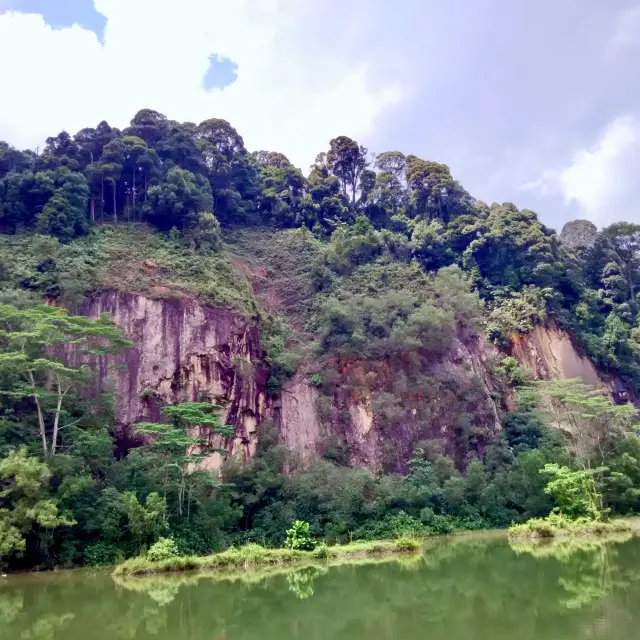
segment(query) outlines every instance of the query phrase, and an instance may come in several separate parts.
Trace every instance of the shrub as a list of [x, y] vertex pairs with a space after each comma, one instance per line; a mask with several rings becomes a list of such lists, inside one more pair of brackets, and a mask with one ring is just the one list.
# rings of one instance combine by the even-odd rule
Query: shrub
[[286, 531], [287, 536], [285, 544], [288, 549], [295, 550], [313, 551], [316, 546], [316, 542], [311, 535], [309, 530], [310, 524], [307, 522], [297, 520], [293, 522], [291, 529]]
[[152, 545], [146, 555], [147, 559], [153, 562], [160, 562], [178, 556], [178, 548], [173, 538], [161, 538]]
[[322, 386], [323, 382], [323, 377], [321, 373], [316, 372], [312, 374], [309, 378], [309, 382], [312, 386], [317, 387], [318, 387]]
[[313, 554], [314, 557], [320, 559], [324, 559], [328, 558], [329, 554], [329, 547], [325, 543], [321, 543], [314, 549]]
[[435, 514], [432, 508], [426, 506], [420, 513], [420, 519], [425, 526], [434, 534], [443, 535], [449, 534], [454, 532], [456, 528], [452, 518], [446, 515], [439, 514]]
[[416, 539], [408, 537], [400, 537], [395, 542], [396, 549], [403, 552], [413, 552], [418, 551], [421, 547], [420, 542]]
[[115, 565], [123, 561], [123, 554], [121, 550], [113, 544], [102, 542], [98, 542], [86, 548], [84, 552], [84, 565], [92, 567]]

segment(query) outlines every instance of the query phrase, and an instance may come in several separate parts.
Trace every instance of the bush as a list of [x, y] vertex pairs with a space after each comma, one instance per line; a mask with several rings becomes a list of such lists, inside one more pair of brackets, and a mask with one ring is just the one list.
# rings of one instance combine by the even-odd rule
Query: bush
[[179, 555], [177, 546], [173, 538], [161, 538], [152, 545], [146, 555], [147, 559], [153, 562], [160, 562]]
[[416, 539], [408, 537], [402, 537], [395, 540], [395, 545], [398, 550], [404, 552], [413, 552], [418, 551], [421, 547], [421, 543]]
[[292, 528], [286, 531], [287, 537], [285, 544], [285, 547], [292, 550], [296, 550], [313, 551], [316, 546], [316, 542], [311, 535], [309, 530], [310, 524], [307, 522], [297, 520], [292, 523]]
[[454, 532], [456, 528], [452, 518], [448, 516], [434, 513], [433, 509], [426, 507], [420, 513], [420, 519], [425, 526], [433, 533], [439, 535], [446, 535]]
[[325, 543], [321, 543], [314, 549], [313, 554], [314, 557], [320, 559], [324, 559], [328, 558], [329, 554], [329, 547]]
[[92, 567], [115, 565], [123, 561], [123, 556], [122, 550], [112, 544], [102, 542], [98, 542], [86, 548], [84, 552], [84, 565]]

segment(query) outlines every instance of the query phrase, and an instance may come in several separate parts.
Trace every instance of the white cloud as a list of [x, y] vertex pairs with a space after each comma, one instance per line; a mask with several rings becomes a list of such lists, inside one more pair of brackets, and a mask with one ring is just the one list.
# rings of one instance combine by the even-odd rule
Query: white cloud
[[[172, 119], [198, 122], [212, 116], [228, 119], [242, 134], [249, 149], [267, 148], [282, 151], [305, 170], [318, 152], [327, 148], [329, 138], [342, 134], [358, 138], [367, 136], [377, 115], [402, 98], [398, 85], [374, 86], [367, 59], [319, 58], [305, 47], [304, 30], [315, 26], [304, 23], [304, 0], [111, 0], [95, 0], [96, 9], [108, 19], [103, 47], [93, 33], [76, 26], [55, 31], [46, 25], [42, 17], [11, 12], [0, 15], [0, 59], [11, 62], [3, 65], [3, 96], [0, 108], [0, 137], [21, 148], [33, 148], [63, 129], [73, 132], [105, 119], [115, 126], [125, 127], [137, 110], [148, 107], [163, 112]], [[206, 92], [201, 85], [212, 52], [229, 58], [238, 64], [238, 80], [223, 91]]]
[[566, 204], [576, 203], [582, 215], [597, 224], [604, 225], [621, 220], [640, 221], [640, 209], [637, 204], [640, 191], [637, 169], [640, 159], [640, 121], [632, 116], [614, 118], [604, 129], [595, 145], [587, 149], [581, 149], [576, 152], [569, 164], [561, 168], [547, 170], [537, 179], [523, 185], [523, 189], [536, 190], [543, 196], [563, 195]]

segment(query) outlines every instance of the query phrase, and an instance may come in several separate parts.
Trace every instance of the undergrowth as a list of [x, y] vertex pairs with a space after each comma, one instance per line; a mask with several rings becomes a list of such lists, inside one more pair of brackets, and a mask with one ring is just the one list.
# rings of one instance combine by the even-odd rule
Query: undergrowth
[[5, 287], [25, 288], [40, 296], [61, 297], [68, 303], [80, 303], [90, 292], [103, 288], [145, 294], [162, 298], [190, 294], [205, 303], [214, 304], [248, 316], [256, 315], [257, 310], [249, 283], [234, 267], [225, 253], [197, 252], [186, 246], [178, 239], [155, 232], [146, 224], [129, 224], [97, 226], [86, 236], [64, 245], [51, 236], [23, 235], [0, 235], [0, 271]]

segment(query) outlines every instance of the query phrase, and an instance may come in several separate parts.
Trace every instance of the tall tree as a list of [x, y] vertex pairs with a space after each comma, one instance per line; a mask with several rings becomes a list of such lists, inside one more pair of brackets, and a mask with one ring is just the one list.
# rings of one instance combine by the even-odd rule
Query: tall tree
[[155, 147], [165, 134], [168, 128], [168, 120], [166, 116], [156, 111], [149, 109], [142, 109], [136, 113], [128, 128], [124, 130], [124, 135], [136, 137], [141, 139], [150, 147]]
[[10, 387], [0, 390], [1, 394], [15, 398], [32, 398], [36, 407], [41, 444], [44, 455], [56, 455], [60, 431], [80, 420], [61, 425], [62, 420], [68, 413], [67, 406], [75, 402], [75, 395], [91, 381], [97, 357], [118, 353], [123, 349], [132, 346], [124, 337], [121, 330], [114, 325], [106, 314], [95, 320], [80, 316], [72, 316], [66, 309], [45, 305], [20, 310], [12, 305], [0, 305], [0, 369], [13, 383]]
[[169, 423], [140, 423], [135, 426], [136, 432], [153, 437], [151, 443], [145, 446], [157, 461], [156, 468], [160, 474], [165, 500], [171, 490], [176, 492], [178, 517], [183, 518], [186, 499], [187, 517], [190, 505], [190, 496], [188, 482], [189, 476], [197, 470], [197, 466], [206, 456], [216, 452], [226, 456], [226, 449], [215, 444], [217, 439], [233, 437], [233, 428], [228, 425], [222, 425], [219, 414], [222, 407], [206, 403], [185, 403], [162, 407], [160, 412], [169, 419]]
[[631, 223], [622, 222], [611, 225], [602, 230], [602, 234], [608, 239], [618, 258], [626, 279], [628, 288], [628, 300], [634, 300], [640, 269], [640, 225]]
[[13, 553], [22, 554], [26, 548], [26, 538], [37, 527], [48, 530], [64, 525], [76, 524], [72, 519], [59, 513], [58, 501], [52, 497], [49, 491], [49, 482], [51, 474], [47, 465], [36, 458], [29, 456], [26, 447], [12, 452], [0, 461], [0, 561]]
[[165, 179], [160, 184], [150, 187], [148, 193], [149, 199], [145, 206], [148, 219], [163, 230], [168, 230], [175, 226], [179, 229], [185, 229], [197, 219], [197, 214], [214, 211], [210, 185], [203, 176], [196, 176], [188, 171], [173, 167], [168, 172]]
[[135, 222], [136, 200], [136, 188], [138, 165], [140, 158], [149, 152], [149, 148], [145, 141], [138, 137], [134, 136], [125, 136], [122, 141], [124, 159], [123, 166], [123, 171], [129, 186], [129, 191], [131, 195], [132, 216]]
[[124, 145], [121, 139], [114, 139], [104, 147], [100, 162], [100, 169], [104, 179], [110, 182], [112, 186], [112, 195], [113, 207], [112, 214], [114, 223], [118, 222], [117, 211], [117, 192], [118, 182], [121, 178], [125, 159], [125, 152]]
[[340, 136], [330, 141], [330, 149], [327, 155], [327, 162], [333, 174], [340, 179], [342, 185], [343, 193], [347, 196], [347, 189], [351, 189], [351, 205], [355, 206], [360, 176], [367, 166], [367, 150], [351, 139], [345, 136]]

